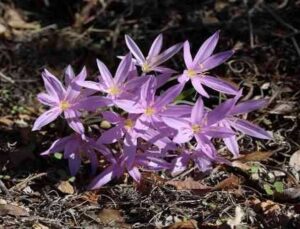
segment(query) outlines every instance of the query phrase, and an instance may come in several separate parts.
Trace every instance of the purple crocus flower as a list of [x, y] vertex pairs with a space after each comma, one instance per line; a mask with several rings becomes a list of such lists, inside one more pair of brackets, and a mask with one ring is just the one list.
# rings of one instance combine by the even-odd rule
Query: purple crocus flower
[[110, 144], [115, 142], [121, 139], [125, 136], [126, 140], [127, 136], [135, 140], [134, 142], [138, 142], [136, 140], [139, 137], [157, 146], [158, 148], [167, 150], [174, 149], [174, 144], [168, 137], [164, 136], [159, 132], [149, 127], [146, 131], [140, 131], [135, 128], [137, 118], [140, 116], [136, 114], [129, 114], [127, 118], [124, 117], [114, 112], [106, 111], [101, 113], [104, 119], [115, 125], [115, 126], [108, 130], [102, 133], [98, 141], [99, 143], [104, 144]]
[[172, 176], [175, 176], [181, 173], [186, 170], [190, 161], [193, 161], [197, 166], [200, 171], [205, 172], [211, 170], [212, 168], [213, 163], [229, 163], [227, 160], [218, 156], [216, 150], [210, 147], [210, 151], [208, 153], [202, 150], [200, 149], [202, 148], [196, 148], [198, 149], [184, 150], [184, 151], [181, 155], [177, 157], [172, 161], [172, 165], [171, 172]]
[[140, 130], [146, 130], [150, 127], [156, 128], [156, 126], [162, 124], [161, 117], [168, 108], [171, 102], [173, 102], [178, 95], [179, 95], [183, 88], [184, 84], [178, 84], [170, 88], [161, 95], [156, 97], [155, 94], [157, 87], [157, 82], [155, 77], [150, 76], [146, 82], [141, 88], [139, 100], [138, 101], [130, 100], [125, 100], [121, 101], [121, 100], [117, 102], [117, 106], [118, 106], [129, 113], [142, 114], [138, 118], [136, 124], [136, 128]]
[[[236, 117], [239, 115], [248, 113], [254, 110], [259, 109], [265, 106], [269, 102], [265, 99], [251, 100], [237, 104], [236, 103], [241, 95], [241, 90], [238, 95], [236, 95], [234, 99], [235, 103], [231, 110], [224, 119], [220, 121], [219, 125], [226, 128], [236, 130], [241, 132], [244, 134], [254, 137], [262, 139], [270, 139], [273, 137], [263, 129], [255, 125], [250, 122], [243, 119]], [[239, 149], [237, 139], [235, 135], [224, 138], [223, 139], [226, 145], [232, 154], [237, 158], [239, 154]]]
[[46, 88], [46, 93], [38, 93], [38, 99], [42, 104], [52, 107], [38, 118], [35, 122], [32, 131], [39, 130], [44, 126], [55, 120], [59, 115], [63, 114], [67, 121], [70, 127], [75, 131], [80, 134], [84, 134], [84, 128], [79, 118], [80, 117], [80, 113], [79, 109], [93, 110], [99, 107], [105, 106], [111, 103], [108, 99], [98, 96], [88, 96], [94, 93], [94, 91], [88, 90], [82, 91], [80, 87], [77, 85], [79, 81], [83, 81], [87, 76], [85, 67], [76, 78], [71, 67], [68, 67], [66, 71], [66, 89], [62, 84], [53, 74], [46, 70], [42, 73], [42, 77]]
[[138, 167], [142, 167], [154, 171], [158, 171], [166, 169], [169, 169], [171, 165], [161, 158], [157, 153], [149, 152], [137, 152], [137, 145], [133, 142], [131, 138], [127, 137], [124, 142], [123, 153], [119, 156], [114, 159], [110, 160], [111, 165], [107, 167], [104, 171], [94, 178], [88, 187], [88, 189], [96, 189], [100, 188], [115, 178], [119, 178], [123, 175], [126, 170], [130, 176], [137, 182], [140, 182], [141, 178], [141, 174]]
[[147, 57], [145, 57], [137, 45], [130, 36], [126, 35], [125, 34], [125, 38], [126, 44], [132, 54], [135, 58], [134, 62], [135, 62], [136, 65], [140, 66], [143, 72], [144, 73], [148, 73], [152, 71], [174, 73], [175, 71], [171, 69], [165, 67], [159, 66], [163, 63], [169, 59], [177, 53], [182, 47], [182, 43], [177, 44], [173, 46], [162, 52], [161, 51], [163, 41], [163, 37], [160, 33], [156, 38], [152, 44]]
[[217, 32], [214, 34], [204, 42], [198, 51], [194, 59], [192, 58], [190, 49], [190, 45], [187, 40], [184, 44], [184, 61], [187, 69], [183, 73], [179, 78], [178, 77], [179, 82], [186, 82], [189, 80], [191, 80], [193, 86], [198, 93], [206, 97], [210, 97], [209, 96], [202, 85], [209, 87], [217, 91], [222, 92], [227, 94], [231, 94], [235, 95], [238, 91], [237, 89], [230, 84], [213, 76], [210, 76], [206, 73], [210, 70], [223, 63], [232, 56], [234, 52], [232, 50], [219, 53], [212, 55], [218, 41], [219, 37], [219, 32]]
[[41, 153], [41, 155], [47, 155], [62, 151], [64, 152], [64, 158], [68, 160], [70, 175], [75, 176], [79, 170], [82, 159], [82, 155], [85, 155], [89, 160], [91, 164], [91, 173], [94, 174], [98, 166], [97, 152], [101, 152], [105, 156], [109, 155], [110, 153], [106, 147], [102, 145], [97, 143], [93, 139], [86, 137], [83, 139], [81, 135], [76, 134], [72, 134], [72, 135], [62, 138], [56, 140], [45, 152]]
[[234, 133], [232, 130], [222, 127], [215, 126], [217, 123], [226, 117], [226, 114], [229, 112], [233, 105], [233, 99], [227, 101], [223, 103], [218, 106], [213, 110], [209, 112], [205, 111], [202, 99], [199, 97], [192, 110], [190, 118], [182, 118], [166, 117], [162, 117], [162, 120], [169, 126], [177, 130], [177, 135], [173, 139], [174, 142], [180, 144], [188, 142], [195, 138], [200, 146], [211, 145], [210, 140], [211, 137], [218, 137], [222, 138], [227, 137], [234, 135]]

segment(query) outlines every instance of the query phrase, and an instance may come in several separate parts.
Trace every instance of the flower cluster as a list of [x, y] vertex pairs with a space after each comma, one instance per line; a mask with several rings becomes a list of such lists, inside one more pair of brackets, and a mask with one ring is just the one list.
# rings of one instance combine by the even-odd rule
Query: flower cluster
[[[68, 159], [70, 172], [72, 176], [76, 175], [80, 167], [82, 159], [86, 158], [90, 161], [92, 175], [97, 172], [100, 156], [105, 158], [107, 166], [101, 173], [94, 178], [89, 186], [90, 189], [96, 189], [127, 172], [135, 181], [139, 182], [141, 178], [140, 168], [147, 169], [152, 171], [169, 170], [173, 175], [184, 171], [191, 160], [203, 171], [210, 170], [213, 162], [228, 163], [228, 161], [218, 155], [213, 139], [217, 138], [222, 140], [229, 150], [236, 158], [239, 154], [237, 135], [241, 133], [263, 139], [271, 139], [270, 135], [263, 129], [241, 118], [241, 115], [262, 107], [266, 104], [267, 100], [254, 100], [243, 102], [239, 102], [243, 92], [229, 83], [209, 74], [210, 70], [223, 63], [233, 55], [234, 51], [229, 51], [213, 54], [219, 38], [219, 32], [216, 32], [203, 43], [194, 58], [191, 54], [189, 42], [180, 43], [162, 51], [163, 36], [159, 35], [154, 41], [146, 58], [130, 36], [126, 35], [125, 40], [130, 53], [120, 57], [121, 61], [113, 77], [105, 64], [97, 59], [97, 63], [100, 73], [97, 82], [86, 80], [87, 73], [85, 68], [76, 76], [70, 66], [66, 68], [64, 84], [57, 79], [53, 74], [46, 70], [42, 74], [46, 91], [38, 95], [38, 100], [43, 104], [51, 108], [41, 115], [34, 123], [33, 130], [39, 130], [60, 116], [64, 116], [69, 126], [75, 131], [72, 135], [56, 140], [47, 151], [41, 154], [46, 155], [60, 151], [64, 151], [64, 158]], [[82, 117], [89, 112], [97, 111], [101, 114], [102, 119], [110, 123], [111, 128], [97, 130], [98, 138], [92, 137], [82, 121]], [[202, 97], [210, 98], [205, 87], [228, 95], [228, 99], [212, 109], [205, 107], [203, 102]], [[185, 66], [185, 70], [180, 73], [162, 65], [182, 49]], [[177, 99], [188, 85], [188, 80], [199, 95], [195, 103], [182, 101]]]

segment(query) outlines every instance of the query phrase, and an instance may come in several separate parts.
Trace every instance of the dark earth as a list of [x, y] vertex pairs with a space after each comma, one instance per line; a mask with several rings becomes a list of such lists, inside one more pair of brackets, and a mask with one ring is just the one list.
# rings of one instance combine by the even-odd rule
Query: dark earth
[[[300, 90], [300, 0], [294, 0], [180, 0], [84, 0], [1, 0], [0, 5], [0, 228], [33, 228], [37, 229], [56, 228], [283, 228], [300, 228], [300, 116], [299, 112]], [[95, 59], [99, 58], [113, 68], [118, 64], [117, 56], [127, 52], [123, 35], [130, 34], [145, 51], [159, 33], [163, 33], [165, 47], [188, 39], [192, 44], [192, 51], [196, 52], [201, 43], [217, 30], [222, 30], [217, 51], [235, 49], [236, 53], [227, 63], [214, 70], [215, 74], [244, 88], [245, 99], [269, 98], [268, 107], [248, 114], [248, 119], [270, 131], [274, 137], [272, 141], [263, 141], [244, 136], [240, 137], [241, 158], [236, 160], [220, 145], [220, 153], [232, 161], [232, 166], [216, 165], [210, 173], [200, 173], [192, 166], [177, 178], [167, 173], [154, 174], [144, 171], [142, 184], [136, 184], [127, 175], [96, 191], [86, 191], [85, 187], [90, 179], [88, 172], [88, 161], [75, 179], [69, 175], [66, 161], [56, 156], [43, 158], [38, 154], [48, 148], [53, 140], [65, 135], [70, 131], [61, 119], [37, 132], [31, 132], [33, 122], [45, 109], [36, 99], [36, 94], [44, 89], [40, 73], [46, 68], [62, 78], [65, 67], [70, 63], [78, 72], [85, 64], [92, 79], [97, 73]], [[176, 69], [183, 68], [183, 60], [177, 55], [168, 64]], [[219, 95], [215, 93], [212, 100], [214, 106], [219, 100]]]

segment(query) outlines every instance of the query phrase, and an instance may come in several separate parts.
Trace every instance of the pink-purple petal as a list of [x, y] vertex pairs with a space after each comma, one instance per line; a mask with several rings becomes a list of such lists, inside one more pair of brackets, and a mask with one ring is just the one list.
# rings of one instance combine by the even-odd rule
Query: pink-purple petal
[[32, 130], [34, 131], [39, 130], [44, 126], [50, 123], [56, 119], [62, 112], [58, 106], [47, 111], [37, 118], [33, 126]]

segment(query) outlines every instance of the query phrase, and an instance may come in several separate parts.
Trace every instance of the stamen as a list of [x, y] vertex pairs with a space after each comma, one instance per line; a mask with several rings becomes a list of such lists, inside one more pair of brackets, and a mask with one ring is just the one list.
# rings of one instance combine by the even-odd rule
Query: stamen
[[199, 133], [201, 131], [201, 127], [199, 125], [195, 124], [193, 125], [192, 126], [193, 133]]
[[187, 72], [187, 76], [190, 78], [194, 78], [197, 74], [197, 72], [196, 71], [192, 69], [188, 69]]
[[151, 116], [155, 113], [155, 109], [152, 107], [147, 107], [145, 111], [145, 113], [147, 116]]
[[124, 125], [126, 129], [131, 129], [134, 125], [134, 124], [133, 120], [129, 119], [127, 119], [124, 121]]
[[142, 66], [142, 71], [145, 73], [147, 73], [151, 71], [152, 70], [150, 65], [146, 63], [145, 62]]
[[70, 104], [68, 101], [62, 100], [64, 101], [61, 101], [59, 105], [62, 111], [63, 110], [64, 111], [70, 108], [71, 105]]
[[118, 87], [114, 86], [113, 86], [109, 88], [108, 88], [107, 92], [109, 92], [107, 93], [114, 96], [117, 95], [121, 93], [121, 91]]

